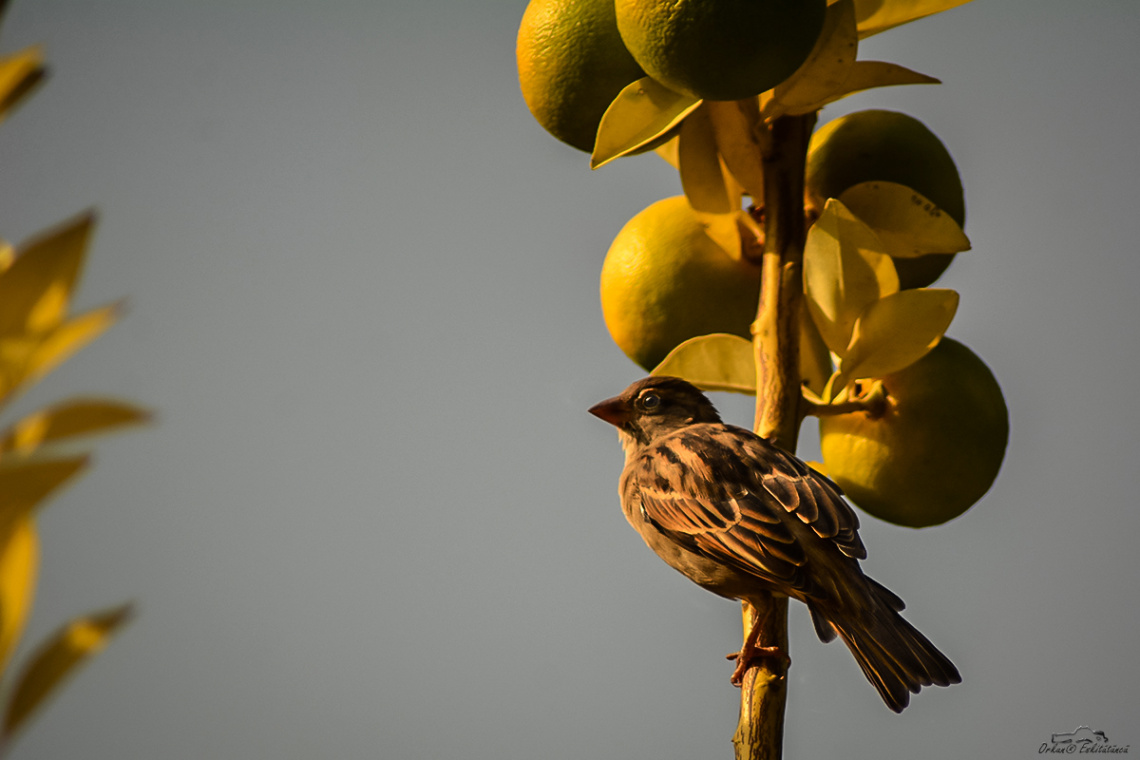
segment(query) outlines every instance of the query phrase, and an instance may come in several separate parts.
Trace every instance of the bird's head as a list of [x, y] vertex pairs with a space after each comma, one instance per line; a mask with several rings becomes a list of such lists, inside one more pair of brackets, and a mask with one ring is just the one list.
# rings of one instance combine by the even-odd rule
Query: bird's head
[[649, 377], [633, 383], [620, 395], [597, 404], [589, 409], [590, 413], [615, 426], [634, 442], [645, 445], [660, 437], [692, 424], [720, 422], [720, 416], [706, 396], [692, 384], [676, 377]]

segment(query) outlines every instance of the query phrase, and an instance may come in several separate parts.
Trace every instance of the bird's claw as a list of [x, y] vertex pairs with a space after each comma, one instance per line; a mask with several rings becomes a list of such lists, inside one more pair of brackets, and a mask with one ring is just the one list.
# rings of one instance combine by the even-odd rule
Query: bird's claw
[[775, 646], [758, 646], [746, 647], [739, 652], [727, 654], [725, 659], [736, 660], [736, 666], [731, 677], [731, 682], [734, 686], [741, 687], [744, 679], [745, 673], [756, 664], [756, 660], [763, 659], [777, 658], [783, 660], [785, 669], [790, 665], [790, 657], [782, 648]]

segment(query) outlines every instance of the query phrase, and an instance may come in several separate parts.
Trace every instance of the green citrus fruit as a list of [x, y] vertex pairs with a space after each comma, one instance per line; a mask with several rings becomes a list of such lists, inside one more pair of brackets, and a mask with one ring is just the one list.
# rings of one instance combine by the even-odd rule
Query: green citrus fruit
[[1008, 439], [1008, 413], [999, 384], [983, 361], [965, 346], [945, 336], [933, 350], [913, 365], [882, 379], [889, 398], [885, 415], [875, 419], [862, 412], [820, 419], [821, 451], [828, 473], [855, 504], [874, 516], [899, 525], [918, 527], [941, 524], [963, 513], [987, 492], [999, 472]]
[[[952, 157], [937, 136], [920, 121], [906, 114], [885, 110], [863, 110], [832, 120], [816, 131], [811, 140], [807, 162], [806, 179], [808, 193], [821, 208], [828, 197], [837, 197], [851, 186], [868, 181], [878, 180], [903, 184], [922, 194], [942, 209], [962, 227], [965, 222], [965, 201], [961, 181]], [[894, 258], [902, 288], [924, 287], [934, 282], [951, 263], [953, 254], [936, 253], [914, 258]]]
[[585, 152], [592, 152], [600, 119], [611, 102], [625, 86], [643, 77], [644, 73], [624, 46], [616, 26], [613, 0], [531, 0], [524, 13], [518, 33], [516, 52], [521, 90], [526, 104], [540, 125], [557, 138]]
[[675, 91], [710, 100], [736, 100], [758, 95], [785, 80], [805, 61], [821, 32], [827, 0], [620, 0], [616, 0], [617, 25], [623, 40], [635, 59], [648, 74]]
[[604, 320], [616, 344], [633, 360], [647, 370], [654, 368], [676, 345], [692, 337], [713, 333], [731, 333], [750, 339], [750, 327], [757, 311], [761, 268], [732, 258], [710, 239], [683, 195], [660, 200], [634, 216], [620, 231], [606, 255], [601, 274], [601, 301]]

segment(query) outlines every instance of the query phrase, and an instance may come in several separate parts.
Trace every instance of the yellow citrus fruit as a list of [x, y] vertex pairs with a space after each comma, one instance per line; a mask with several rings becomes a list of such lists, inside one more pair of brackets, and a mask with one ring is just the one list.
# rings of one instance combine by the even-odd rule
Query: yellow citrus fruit
[[713, 333], [731, 333], [750, 339], [750, 326], [755, 317], [759, 298], [760, 268], [734, 259], [710, 239], [683, 195], [660, 200], [634, 216], [617, 235], [606, 256], [601, 273], [601, 301], [604, 320], [615, 343], [633, 360], [647, 370], [654, 368], [676, 345], [692, 337]]
[[[879, 180], [906, 185], [935, 203], [960, 225], [965, 224], [965, 200], [960, 178], [952, 157], [937, 136], [919, 120], [899, 112], [872, 109], [857, 112], [832, 120], [816, 131], [810, 142], [806, 179], [808, 193], [821, 208], [828, 197], [837, 197], [851, 186], [868, 181]], [[934, 282], [951, 263], [954, 255], [936, 253], [909, 259], [894, 258], [902, 288], [924, 287]]]
[[758, 95], [786, 79], [805, 61], [821, 31], [826, 8], [825, 0], [634, 0], [616, 0], [617, 25], [623, 40], [635, 59], [648, 74], [675, 91], [710, 100], [736, 100]]
[[599, 122], [606, 109], [621, 90], [645, 75], [625, 47], [617, 30], [613, 0], [531, 0], [524, 13], [518, 33], [516, 52], [521, 90], [526, 104], [540, 125], [557, 138], [585, 152], [592, 152]]
[[963, 513], [987, 492], [999, 472], [1008, 440], [1008, 411], [999, 385], [986, 364], [967, 347], [945, 336], [933, 350], [913, 365], [882, 379], [889, 398], [885, 415], [875, 419], [862, 412], [820, 419], [821, 451], [828, 473], [855, 504], [874, 516], [899, 525], [918, 527], [941, 524]]

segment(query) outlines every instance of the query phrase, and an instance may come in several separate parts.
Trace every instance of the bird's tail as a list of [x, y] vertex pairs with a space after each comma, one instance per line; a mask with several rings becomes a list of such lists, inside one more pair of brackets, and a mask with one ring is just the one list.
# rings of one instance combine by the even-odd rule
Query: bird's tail
[[813, 608], [813, 617], [819, 637], [826, 642], [838, 635], [851, 651], [863, 672], [892, 711], [901, 712], [909, 703], [911, 693], [918, 693], [923, 686], [947, 686], [962, 681], [955, 665], [923, 635], [898, 614], [906, 606], [894, 593], [867, 577], [873, 599], [869, 609], [856, 619], [845, 616], [825, 616]]

